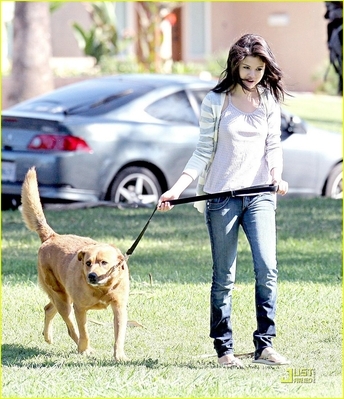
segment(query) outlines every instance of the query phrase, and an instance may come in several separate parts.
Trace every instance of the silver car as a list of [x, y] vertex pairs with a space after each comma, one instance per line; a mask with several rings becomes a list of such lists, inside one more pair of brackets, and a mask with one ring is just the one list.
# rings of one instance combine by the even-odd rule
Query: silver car
[[[66, 86], [36, 98], [18, 104], [2, 112], [2, 200], [3, 208], [19, 204], [21, 186], [26, 172], [31, 166], [36, 165], [40, 192], [43, 201], [57, 202], [68, 201], [97, 201], [102, 200], [133, 204], [154, 204], [160, 195], [174, 183], [195, 148], [199, 134], [198, 121], [201, 102], [207, 92], [215, 85], [214, 81], [204, 81], [194, 77], [179, 75], [132, 74], [97, 78]], [[318, 130], [307, 125], [298, 118], [283, 111], [281, 128], [284, 153], [284, 177], [289, 183], [291, 194], [320, 196], [324, 195], [337, 198], [342, 196], [342, 154], [341, 135]], [[184, 192], [185, 196], [194, 195], [195, 183]]]

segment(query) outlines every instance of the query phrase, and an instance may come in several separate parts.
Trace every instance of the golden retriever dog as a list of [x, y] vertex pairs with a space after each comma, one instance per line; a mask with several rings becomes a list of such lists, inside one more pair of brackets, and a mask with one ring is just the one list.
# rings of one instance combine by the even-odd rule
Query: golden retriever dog
[[[45, 307], [45, 317], [43, 334], [46, 342], [52, 343], [53, 339], [52, 326], [53, 319], [57, 312], [61, 315], [67, 326], [69, 336], [74, 340], [78, 347], [78, 353], [89, 354], [91, 351], [86, 318], [87, 311], [91, 309], [103, 309], [111, 305], [114, 315], [114, 331], [115, 337], [114, 354], [115, 360], [120, 361], [127, 360], [124, 350], [124, 345], [127, 323], [127, 309], [129, 293], [129, 272], [125, 257], [115, 246], [104, 243], [100, 243], [90, 238], [73, 235], [59, 235], [47, 223], [40, 200], [35, 168], [31, 168], [27, 173], [22, 188], [22, 211], [23, 219], [28, 229], [37, 232], [42, 243], [38, 252], [38, 279], [41, 286], [51, 300]], [[77, 327], [71, 317], [73, 307]]]

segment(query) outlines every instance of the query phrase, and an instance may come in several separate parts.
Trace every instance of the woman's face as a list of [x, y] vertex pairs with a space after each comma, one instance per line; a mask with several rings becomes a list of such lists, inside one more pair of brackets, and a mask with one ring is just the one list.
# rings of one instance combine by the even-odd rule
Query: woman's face
[[239, 73], [240, 79], [244, 82], [242, 83], [252, 91], [256, 86], [262, 79], [264, 75], [265, 67], [265, 63], [259, 57], [247, 56], [244, 60], [240, 62], [239, 67]]

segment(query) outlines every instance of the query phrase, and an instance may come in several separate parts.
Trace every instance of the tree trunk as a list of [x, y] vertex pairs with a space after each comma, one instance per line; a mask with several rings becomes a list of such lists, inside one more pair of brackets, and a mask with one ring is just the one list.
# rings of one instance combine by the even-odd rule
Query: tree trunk
[[49, 63], [52, 52], [51, 41], [49, 2], [15, 2], [14, 25], [13, 54], [11, 80], [11, 88], [8, 100], [10, 106], [24, 100], [34, 97], [49, 91], [53, 90], [54, 86], [53, 74]]

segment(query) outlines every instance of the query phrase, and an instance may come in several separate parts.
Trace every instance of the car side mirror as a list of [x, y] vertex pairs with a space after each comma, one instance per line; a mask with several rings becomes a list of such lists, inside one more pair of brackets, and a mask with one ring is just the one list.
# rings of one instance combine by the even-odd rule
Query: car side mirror
[[293, 133], [303, 134], [307, 133], [307, 130], [305, 122], [302, 121], [298, 116], [292, 115], [291, 115], [287, 125], [287, 129], [286, 129], [289, 134], [295, 134]]

